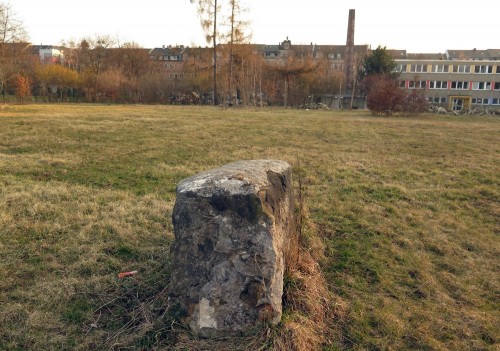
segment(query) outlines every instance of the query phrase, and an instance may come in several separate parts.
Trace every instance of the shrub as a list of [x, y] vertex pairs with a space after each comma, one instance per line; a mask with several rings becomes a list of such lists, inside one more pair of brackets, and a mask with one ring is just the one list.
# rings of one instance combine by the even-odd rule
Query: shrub
[[428, 109], [429, 105], [424, 93], [424, 90], [418, 89], [410, 91], [412, 93], [406, 94], [402, 108], [403, 108], [403, 115], [416, 115], [420, 114], [424, 112]]
[[397, 81], [393, 78], [387, 76], [377, 75], [372, 76], [368, 76], [365, 83], [368, 91], [367, 98], [367, 104], [368, 108], [372, 113], [377, 114], [391, 115], [394, 113], [399, 113], [406, 116], [419, 114], [426, 111], [428, 107], [428, 103], [425, 97], [424, 90], [413, 90], [409, 93], [398, 87]]
[[368, 76], [366, 84], [368, 90], [367, 99], [367, 108], [373, 113], [378, 114], [391, 115], [392, 113], [401, 111], [405, 100], [405, 94], [403, 90], [399, 89], [395, 80], [385, 76], [378, 75], [376, 76]]
[[15, 94], [18, 99], [20, 103], [25, 103], [27, 99], [31, 96], [31, 80], [27, 77], [23, 75], [19, 74], [18, 74], [15, 79]]

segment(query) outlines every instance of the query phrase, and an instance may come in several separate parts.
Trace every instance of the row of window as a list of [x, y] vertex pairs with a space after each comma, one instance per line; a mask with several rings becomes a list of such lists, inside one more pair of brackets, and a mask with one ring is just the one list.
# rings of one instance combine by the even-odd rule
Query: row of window
[[491, 65], [464, 65], [466, 64], [459, 65], [437, 64], [433, 65], [421, 64], [413, 64], [409, 65], [405, 64], [401, 64], [399, 68], [400, 68], [399, 72], [420, 73], [470, 73], [472, 72], [476, 74], [491, 74], [494, 72], [500, 74], [500, 65], [495, 66]]
[[442, 104], [446, 103], [447, 99], [446, 97], [429, 97], [428, 99], [429, 103]]
[[171, 70], [175, 69], [179, 69], [180, 66], [181, 68], [181, 66], [173, 64], [164, 63], [163, 65], [165, 69], [169, 69]]
[[327, 55], [328, 59], [333, 59], [340, 60], [341, 58], [341, 53], [330, 53]]
[[182, 55], [162, 55], [160, 56], [151, 56], [152, 59], [154, 59], [162, 61], [182, 61]]
[[467, 81], [452, 81], [451, 84], [451, 89], [466, 90], [470, 89], [469, 88], [469, 82]]
[[[430, 89], [449, 89], [468, 90], [470, 86], [474, 90], [491, 90], [493, 85], [493, 90], [500, 90], [500, 82], [479, 82], [457, 81], [430, 81], [428, 87]], [[417, 81], [408, 81], [408, 83], [405, 81], [400, 81], [398, 85], [402, 88], [417, 89], [427, 89], [427, 81], [423, 80], [419, 80]]]
[[[441, 97], [435, 96], [437, 97], [429, 97], [428, 99], [429, 103], [440, 104], [444, 104], [448, 101], [446, 97]], [[488, 105], [490, 104], [490, 100], [487, 98], [472, 98], [472, 104], [479, 105]], [[500, 105], [500, 98], [494, 98], [491, 100], [491, 105]]]
[[[489, 105], [490, 103], [489, 99], [487, 98], [472, 98], [472, 104], [481, 105]], [[495, 98], [491, 99], [491, 105], [500, 105], [500, 99], [498, 98]]]
[[334, 70], [343, 70], [343, 64], [339, 63], [332, 63], [330, 66], [331, 69]]

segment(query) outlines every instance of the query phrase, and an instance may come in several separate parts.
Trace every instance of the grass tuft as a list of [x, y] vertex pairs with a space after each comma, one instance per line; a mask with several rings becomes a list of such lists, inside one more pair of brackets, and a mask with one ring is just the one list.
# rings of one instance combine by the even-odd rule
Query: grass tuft
[[295, 177], [297, 181], [296, 191], [297, 195], [296, 231], [298, 239], [290, 249], [291, 252], [297, 252], [297, 255], [288, 255], [291, 259], [286, 260], [284, 283], [284, 307], [282, 322], [272, 338], [272, 349], [279, 351], [291, 350], [295, 351], [320, 350], [327, 345], [339, 344], [341, 333], [338, 327], [344, 314], [345, 304], [328, 289], [328, 285], [322, 273], [320, 263], [325, 263], [325, 248], [317, 228], [312, 222], [307, 204], [308, 199], [303, 181], [304, 172], [298, 163]]

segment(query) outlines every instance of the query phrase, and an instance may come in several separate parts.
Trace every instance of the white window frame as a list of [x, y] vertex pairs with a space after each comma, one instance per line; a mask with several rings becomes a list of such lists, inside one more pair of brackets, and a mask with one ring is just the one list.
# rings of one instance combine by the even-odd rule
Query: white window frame
[[[492, 74], [493, 70], [493, 65], [476, 65], [474, 71], [475, 74]], [[497, 67], [497, 73], [498, 71], [498, 65]]]
[[426, 81], [424, 80], [420, 80], [416, 81], [409, 81], [409, 89], [426, 89]]
[[427, 73], [427, 65], [425, 64], [411, 64], [410, 67], [410, 73]]
[[491, 82], [472, 82], [472, 90], [491, 90]]
[[467, 81], [452, 81], [451, 84], [451, 89], [456, 90], [468, 90], [469, 88], [469, 82]]
[[470, 73], [470, 65], [465, 65], [461, 64], [463, 65], [453, 65], [452, 72], [455, 73]]
[[430, 81], [430, 89], [448, 89], [448, 81]]
[[435, 73], [448, 73], [449, 67], [449, 65], [445, 64], [437, 64], [432, 66], [432, 72]]

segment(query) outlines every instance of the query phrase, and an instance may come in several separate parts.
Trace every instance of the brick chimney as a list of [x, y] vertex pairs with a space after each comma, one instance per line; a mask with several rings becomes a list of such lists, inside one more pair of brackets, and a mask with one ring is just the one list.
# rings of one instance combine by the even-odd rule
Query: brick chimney
[[346, 44], [344, 56], [344, 82], [345, 80], [344, 89], [344, 95], [351, 95], [353, 91], [353, 85], [355, 76], [354, 67], [354, 59], [355, 61], [354, 52], [354, 41], [355, 19], [355, 12], [354, 8], [349, 10], [348, 26]]

